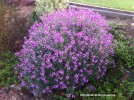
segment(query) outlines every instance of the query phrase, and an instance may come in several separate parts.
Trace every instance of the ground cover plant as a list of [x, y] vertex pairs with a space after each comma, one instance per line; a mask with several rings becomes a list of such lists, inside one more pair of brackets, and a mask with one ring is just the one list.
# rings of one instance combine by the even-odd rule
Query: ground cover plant
[[121, 25], [110, 23], [111, 28], [110, 33], [112, 33], [114, 36], [115, 43], [117, 46], [115, 50], [115, 53], [114, 58], [116, 62], [116, 66], [123, 67], [125, 68], [123, 69], [129, 69], [134, 67], [134, 55], [133, 57], [134, 53], [134, 48], [133, 43], [134, 45], [134, 39], [132, 38], [128, 38], [125, 36], [125, 32], [123, 31], [123, 27]]
[[115, 8], [119, 9], [126, 10], [134, 11], [134, 1], [132, 0], [69, 0], [71, 1], [80, 3], [92, 5], [106, 7], [111, 8]]
[[113, 94], [116, 96], [109, 96], [107, 97], [108, 96], [97, 97], [99, 96], [95, 97], [96, 96], [91, 97], [87, 96], [88, 97], [84, 96], [86, 97], [81, 97], [82, 100], [104, 100], [104, 99], [108, 100], [106, 99], [111, 100], [126, 100], [130, 99], [130, 100], [132, 99], [134, 94], [133, 95], [134, 84], [132, 80], [130, 79], [124, 80], [121, 82], [120, 78], [124, 75], [124, 71], [120, 68], [117, 68], [113, 69], [115, 70], [111, 69], [106, 72], [109, 72], [105, 75], [107, 76], [99, 80], [94, 80], [96, 81], [92, 82], [96, 88], [98, 90], [95, 92], [91, 92], [87, 89], [85, 88], [78, 91], [76, 93], [78, 96], [79, 97], [75, 100], [79, 100], [80, 94]]
[[[112, 42], [114, 36], [108, 33], [109, 28], [108, 24], [102, 16], [89, 10], [78, 10], [68, 9], [70, 10], [59, 11], [52, 13], [47, 16], [41, 16], [40, 18], [41, 22], [36, 22], [29, 31], [29, 38], [25, 38], [25, 42], [21, 51], [16, 54], [19, 57], [20, 63], [16, 69], [19, 75], [19, 78], [24, 86], [31, 90], [34, 94], [38, 95], [42, 93], [50, 93], [56, 89], [62, 90], [66, 90], [66, 93], [74, 93], [75, 88], [82, 86], [90, 80], [94, 79], [98, 79], [105, 75], [106, 71], [109, 67], [114, 67], [114, 62], [112, 59], [114, 46]], [[72, 95], [67, 95], [70, 96]]]
[[0, 87], [4, 86], [9, 87], [11, 87], [9, 86], [18, 82], [17, 79], [17, 75], [15, 75], [14, 67], [15, 69], [15, 67], [18, 63], [18, 61], [16, 57], [13, 53], [9, 52], [0, 52]]

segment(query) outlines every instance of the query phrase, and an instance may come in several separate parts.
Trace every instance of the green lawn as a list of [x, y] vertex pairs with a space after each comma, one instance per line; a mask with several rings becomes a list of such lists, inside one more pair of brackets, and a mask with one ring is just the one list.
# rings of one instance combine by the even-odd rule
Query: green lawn
[[76, 2], [86, 4], [98, 6], [109, 7], [110, 8], [114, 8], [126, 10], [134, 11], [134, 0], [71, 0], [69, 1]]

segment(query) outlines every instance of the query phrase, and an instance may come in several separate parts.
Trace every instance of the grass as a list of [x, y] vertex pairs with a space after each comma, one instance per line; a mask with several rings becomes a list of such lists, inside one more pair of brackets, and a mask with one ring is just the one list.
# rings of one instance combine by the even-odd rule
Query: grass
[[71, 0], [69, 1], [76, 2], [86, 4], [98, 6], [100, 6], [112, 8], [120, 9], [125, 10], [134, 11], [134, 0]]

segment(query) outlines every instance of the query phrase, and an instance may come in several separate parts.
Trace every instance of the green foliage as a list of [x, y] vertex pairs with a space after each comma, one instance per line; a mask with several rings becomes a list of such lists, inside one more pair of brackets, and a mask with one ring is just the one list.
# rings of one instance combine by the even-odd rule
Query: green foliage
[[[88, 96], [83, 96], [81, 100], [127, 100], [127, 99], [132, 97], [134, 90], [134, 82], [130, 80], [124, 80], [122, 83], [120, 80], [121, 77], [123, 76], [124, 72], [123, 70], [119, 68], [115, 68], [114, 70], [112, 69], [110, 69], [107, 73], [105, 77], [99, 80], [94, 80], [94, 82], [93, 83], [97, 90], [96, 92], [92, 93], [88, 92], [90, 91], [86, 89], [84, 89], [77, 91], [76, 95], [77, 93], [77, 95], [84, 94], [115, 94], [115, 96], [99, 96], [101, 97], [97, 96], [98, 97], [92, 96], [94, 97]], [[79, 100], [78, 98], [77, 100]]]
[[[127, 80], [125, 80], [121, 82], [120, 79], [124, 74], [124, 70], [118, 67], [114, 68], [116, 69], [109, 69], [106, 75], [106, 76], [99, 80], [95, 80], [92, 82], [95, 87], [96, 87], [97, 91], [95, 92], [89, 92], [89, 90], [85, 88], [79, 90], [75, 92], [76, 97], [75, 100], [127, 100], [131, 98], [132, 98], [134, 90], [134, 82], [129, 79]], [[88, 96], [79, 96], [82, 94], [115, 94], [115, 96], [92, 96], [94, 97]], [[68, 100], [68, 99], [62, 96], [56, 95], [54, 96], [56, 100]]]
[[134, 39], [129, 39], [124, 36], [124, 32], [121, 26], [116, 24], [110, 24], [111, 28], [112, 28], [110, 32], [111, 33], [114, 35], [115, 42], [117, 46], [115, 50], [115, 54], [114, 58], [116, 62], [117, 66], [123, 67], [127, 69], [127, 68], [131, 68], [134, 67], [134, 55], [133, 57], [134, 53], [134, 46], [131, 45], [134, 43]]
[[54, 94], [54, 99], [57, 100], [70, 100], [68, 98], [58, 95]]
[[10, 52], [5, 52], [7, 53], [3, 52], [0, 52], [0, 87], [3, 86], [9, 87], [10, 85], [16, 83], [17, 81], [17, 77], [14, 73], [14, 68], [17, 63], [18, 63], [17, 59], [14, 54], [13, 54]]
[[34, 10], [30, 17], [30, 23], [33, 24], [34, 22], [39, 20], [39, 17], [35, 11]]
[[41, 15], [45, 13], [45, 14], [48, 13], [55, 11], [53, 10], [63, 9], [67, 7], [67, 2], [70, 0], [36, 0], [36, 7], [35, 11], [36, 11], [38, 15]]

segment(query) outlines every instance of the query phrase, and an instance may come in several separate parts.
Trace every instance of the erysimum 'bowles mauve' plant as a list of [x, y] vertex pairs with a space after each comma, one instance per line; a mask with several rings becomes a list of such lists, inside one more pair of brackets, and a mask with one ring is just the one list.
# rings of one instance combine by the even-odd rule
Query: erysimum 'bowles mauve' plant
[[68, 9], [70, 10], [59, 11], [46, 15], [40, 17], [41, 22], [37, 22], [33, 25], [29, 31], [29, 38], [25, 38], [25, 42], [24, 43], [23, 48], [20, 52], [16, 54], [19, 57], [20, 63], [16, 69], [19, 74], [19, 78], [24, 86], [30, 89], [34, 94], [47, 93], [52, 92], [53, 89], [66, 89], [68, 93], [73, 93], [73, 90], [79, 86], [83, 85], [92, 79], [102, 77], [106, 72], [108, 64], [114, 64], [112, 57], [114, 53], [113, 48], [114, 47], [112, 41], [113, 37], [109, 32], [108, 34], [109, 27], [107, 23], [104, 18], [100, 15], [90, 10], [78, 10]]

